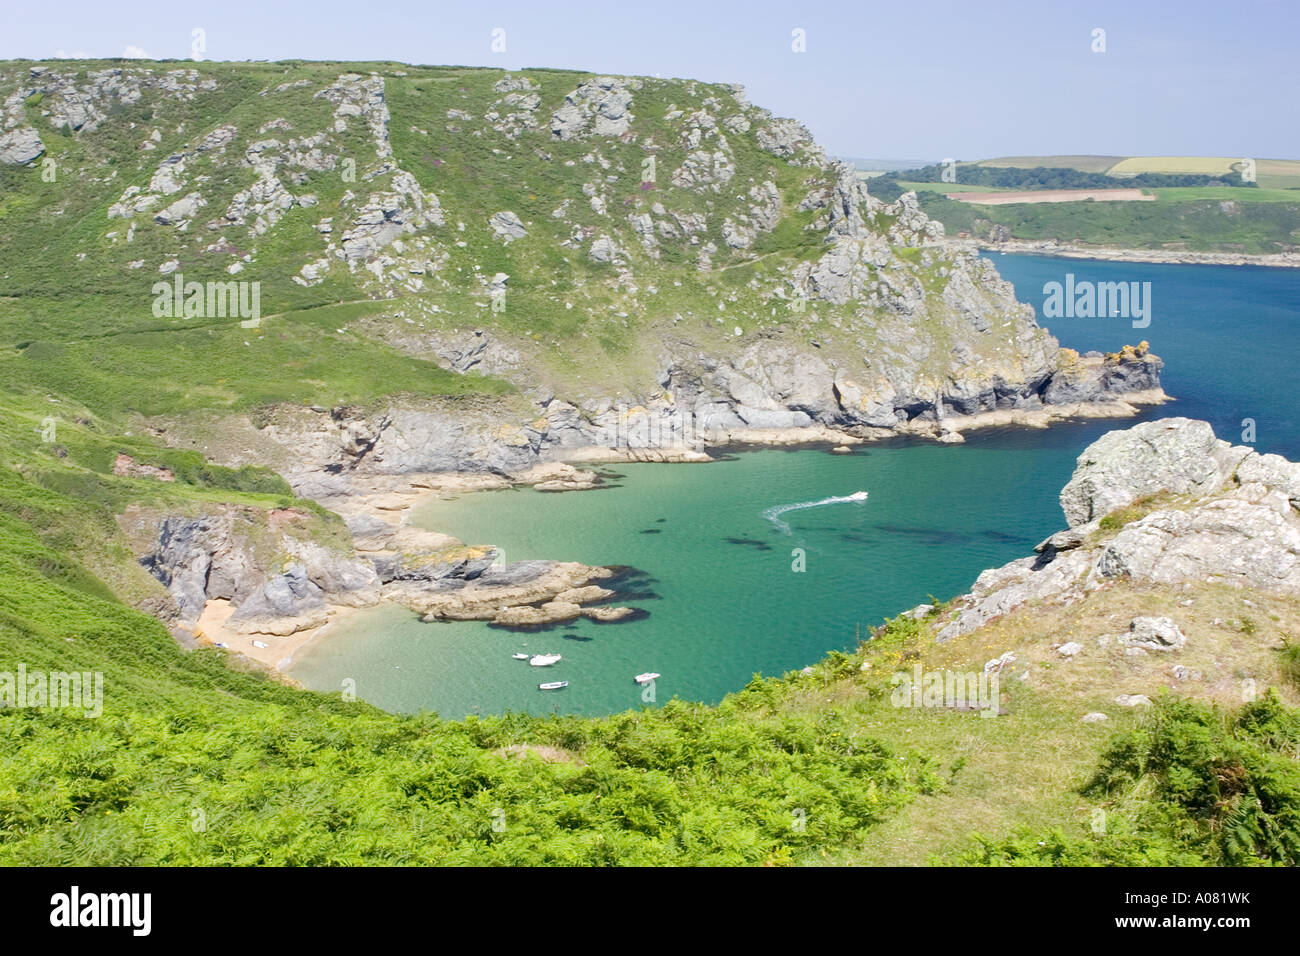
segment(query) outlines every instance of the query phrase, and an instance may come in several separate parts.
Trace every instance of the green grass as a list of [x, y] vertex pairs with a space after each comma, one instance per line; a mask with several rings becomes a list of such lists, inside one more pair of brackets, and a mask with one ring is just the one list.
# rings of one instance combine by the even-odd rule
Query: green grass
[[[1264, 254], [1281, 252], [1300, 244], [1300, 202], [1269, 201], [1237, 203], [1225, 209], [1217, 200], [1098, 203], [1094, 202], [974, 206], [931, 193], [920, 193], [922, 210], [943, 222], [949, 235], [964, 231], [977, 236], [986, 235], [994, 222], [1006, 226], [1015, 239], [1048, 239], [1093, 246], [1144, 249], [1158, 249], [1172, 245], [1194, 251], [1213, 251]], [[1227, 190], [1235, 196], [1257, 190]]]
[[1144, 190], [1154, 194], [1159, 201], [1182, 202], [1200, 200], [1223, 200], [1243, 202], [1281, 202], [1295, 204], [1300, 203], [1300, 189], [1275, 188], [1263, 188], [1245, 189], [1233, 187], [1173, 187]]

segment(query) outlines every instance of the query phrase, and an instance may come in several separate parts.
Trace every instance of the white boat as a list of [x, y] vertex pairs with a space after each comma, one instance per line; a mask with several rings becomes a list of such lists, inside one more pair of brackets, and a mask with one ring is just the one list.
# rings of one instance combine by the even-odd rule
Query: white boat
[[647, 672], [635, 676], [634, 681], [639, 684], [645, 684], [662, 676], [658, 673], [652, 672]]
[[525, 653], [516, 653], [512, 655], [513, 659], [520, 660], [529, 660], [529, 655]]
[[567, 687], [569, 683], [568, 681], [558, 681], [554, 682], [542, 683], [538, 685], [540, 690], [550, 690], [561, 689]]
[[847, 500], [857, 501], [866, 500], [868, 497], [868, 492], [864, 490], [861, 490], [848, 496], [847, 495]]
[[530, 666], [549, 666], [554, 664], [562, 659], [562, 655], [558, 654], [538, 654], [529, 659]]

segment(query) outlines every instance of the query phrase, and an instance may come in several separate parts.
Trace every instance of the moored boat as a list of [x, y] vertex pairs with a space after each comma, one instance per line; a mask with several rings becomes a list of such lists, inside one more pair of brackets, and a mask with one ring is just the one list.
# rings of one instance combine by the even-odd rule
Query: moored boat
[[554, 664], [562, 659], [562, 655], [558, 654], [538, 654], [529, 659], [530, 666], [549, 666]]
[[554, 682], [542, 683], [538, 685], [540, 690], [550, 690], [561, 689], [567, 687], [569, 683], [568, 681], [556, 681]]

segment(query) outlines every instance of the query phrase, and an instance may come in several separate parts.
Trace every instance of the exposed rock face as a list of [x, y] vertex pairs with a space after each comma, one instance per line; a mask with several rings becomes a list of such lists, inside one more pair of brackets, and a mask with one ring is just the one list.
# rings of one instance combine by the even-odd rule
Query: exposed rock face
[[347, 260], [364, 260], [372, 257], [402, 235], [426, 226], [443, 225], [444, 221], [439, 201], [435, 194], [424, 192], [412, 175], [404, 171], [397, 171], [390, 179], [390, 190], [374, 192], [355, 216], [352, 227], [342, 235], [339, 256]]
[[266, 515], [253, 509], [222, 508], [219, 512], [195, 517], [128, 515], [122, 520], [132, 538], [140, 542], [140, 563], [170, 591], [180, 620], [190, 625], [197, 620], [208, 600], [225, 599], [236, 607], [231, 622], [250, 630], [272, 618], [318, 617], [324, 611], [325, 601], [356, 606], [375, 603], [379, 596], [379, 578], [369, 563], [341, 550], [326, 548], [308, 539], [269, 530]]
[[30, 127], [21, 126], [0, 133], [0, 163], [12, 165], [23, 165], [39, 157], [45, 150], [38, 133]]
[[[383, 600], [402, 604], [432, 620], [483, 620], [504, 627], [538, 627], [586, 616], [601, 621], [618, 621], [634, 613], [631, 608], [606, 607], [601, 604], [616, 592], [592, 583], [612, 576], [612, 570], [570, 562], [535, 560], [505, 564], [497, 548], [467, 547], [451, 537], [406, 526], [403, 518], [418, 496], [444, 484], [459, 489], [498, 487], [507, 483], [485, 479], [476, 483], [455, 475], [418, 477], [419, 486], [394, 478], [388, 486], [401, 491], [361, 493], [350, 487], [333, 496], [317, 489], [322, 499], [340, 508], [353, 535], [353, 548], [337, 540], [326, 545], [312, 536], [322, 532], [314, 518], [304, 511], [267, 512], [229, 507], [197, 517], [163, 516], [134, 507], [120, 518], [143, 566], [166, 587], [174, 603], [166, 617], [192, 628], [210, 600], [225, 600], [234, 608], [224, 625], [239, 632], [283, 636], [325, 624], [334, 609], [371, 606]], [[593, 482], [595, 474], [541, 465], [523, 477], [540, 485], [558, 477], [577, 483], [584, 475]]]
[[1180, 628], [1170, 619], [1165, 617], [1136, 617], [1130, 623], [1130, 632], [1120, 637], [1120, 642], [1126, 645], [1149, 650], [1168, 651], [1182, 648], [1186, 643], [1187, 639]]
[[1071, 527], [1085, 524], [1144, 496], [1164, 492], [1179, 494], [1205, 494], [1220, 486], [1252, 452], [1244, 448], [1235, 449], [1215, 437], [1209, 424], [1178, 417], [1140, 424], [1128, 430], [1111, 432], [1096, 441], [1080, 456], [1075, 473], [1060, 495], [1062, 508]]
[[527, 231], [523, 223], [516, 214], [510, 211], [503, 211], [493, 214], [489, 219], [489, 225], [497, 237], [508, 243], [513, 240], [522, 238], [527, 235]]
[[585, 82], [565, 97], [564, 104], [553, 114], [550, 127], [552, 136], [559, 140], [577, 139], [589, 134], [604, 136], [618, 136], [627, 132], [634, 117], [629, 111], [632, 101], [632, 83], [609, 76], [601, 76]]
[[[1217, 582], [1273, 594], [1300, 595], [1300, 465], [1216, 439], [1208, 423], [1185, 419], [1165, 419], [1106, 434], [1085, 451], [1061, 499], [1072, 529], [1052, 536], [1039, 546], [1039, 558], [1024, 558], [982, 573], [969, 594], [962, 596], [937, 624], [938, 641], [972, 632], [994, 618], [1037, 600], [1068, 605], [1120, 578], [1143, 584], [1174, 586], [1187, 582]], [[1178, 626], [1167, 618], [1136, 618], [1119, 643], [1141, 650], [1178, 649], [1186, 640]], [[1128, 523], [1107, 539], [1099, 520], [1115, 509], [1155, 494], [1168, 494], [1170, 503]]]

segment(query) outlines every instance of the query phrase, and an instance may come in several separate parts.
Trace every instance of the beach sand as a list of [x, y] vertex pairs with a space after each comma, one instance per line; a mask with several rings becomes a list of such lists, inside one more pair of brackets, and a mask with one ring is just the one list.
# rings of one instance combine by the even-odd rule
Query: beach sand
[[[283, 672], [297, 651], [319, 635], [333, 627], [337, 621], [356, 612], [358, 608], [335, 605], [328, 605], [328, 622], [317, 627], [304, 629], [284, 637], [256, 632], [241, 633], [228, 627], [226, 623], [234, 609], [226, 599], [214, 599], [207, 602], [194, 629], [195, 638], [201, 646], [222, 644], [230, 651], [239, 653], [274, 670]], [[254, 646], [254, 640], [263, 643], [265, 647]]]

